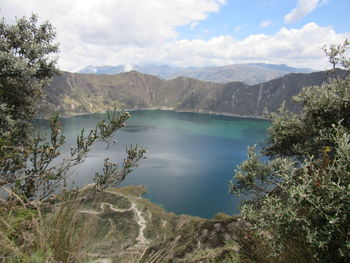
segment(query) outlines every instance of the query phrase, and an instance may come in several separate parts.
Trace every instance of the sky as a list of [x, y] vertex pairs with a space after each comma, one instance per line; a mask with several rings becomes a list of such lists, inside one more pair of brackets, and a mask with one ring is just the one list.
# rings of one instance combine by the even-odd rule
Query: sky
[[162, 64], [187, 67], [194, 66], [217, 66], [242, 63], [261, 63], [284, 64], [295, 67], [322, 70], [330, 67], [322, 49], [323, 45], [339, 44], [350, 37], [350, 22], [348, 18], [350, 7], [350, 0], [0, 0], [0, 15], [9, 23], [14, 23], [16, 17], [29, 16], [33, 13], [38, 14], [40, 22], [49, 20], [57, 30], [56, 39], [60, 46], [58, 64], [61, 69], [74, 72], [85, 66], [147, 64]]

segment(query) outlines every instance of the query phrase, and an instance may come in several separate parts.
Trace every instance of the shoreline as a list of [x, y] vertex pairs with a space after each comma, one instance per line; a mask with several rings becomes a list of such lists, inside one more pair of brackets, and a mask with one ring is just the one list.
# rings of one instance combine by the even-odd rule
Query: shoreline
[[[166, 107], [152, 107], [150, 108], [142, 108], [120, 109], [116, 109], [117, 111], [121, 111], [123, 110], [128, 112], [143, 111], [171, 111], [181, 113], [185, 113], [206, 114], [211, 115], [224, 116], [242, 118], [256, 119], [263, 120], [271, 120], [268, 118], [260, 116], [244, 115], [239, 115], [225, 112], [221, 112], [202, 110], [178, 110], [174, 108]], [[95, 112], [91, 112], [75, 113], [60, 115], [60, 118], [66, 119], [71, 118], [78, 116], [81, 116], [93, 114], [104, 114], [108, 112], [106, 111], [99, 111]], [[46, 120], [50, 117], [37, 117], [34, 119], [42, 119]]]

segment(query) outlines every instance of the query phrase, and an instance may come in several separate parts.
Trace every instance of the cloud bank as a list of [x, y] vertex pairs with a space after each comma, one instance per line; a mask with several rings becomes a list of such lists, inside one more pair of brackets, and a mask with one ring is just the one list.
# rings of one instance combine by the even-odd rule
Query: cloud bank
[[263, 20], [260, 24], [260, 27], [264, 28], [268, 27], [272, 25], [272, 22], [268, 20], [264, 21]]
[[[39, 14], [39, 18], [51, 21], [57, 30], [57, 38], [60, 45], [59, 66], [64, 70], [73, 71], [88, 65], [108, 65], [157, 63], [181, 66], [191, 66], [224, 65], [238, 63], [260, 62], [280, 64], [282, 63], [298, 67], [307, 67], [317, 69], [324, 69], [328, 67], [326, 58], [320, 48], [325, 44], [337, 44], [350, 37], [349, 33], [337, 34], [332, 27], [321, 27], [314, 23], [308, 24], [296, 29], [289, 29], [283, 28], [273, 35], [257, 34], [239, 40], [230, 35], [219, 35], [210, 39], [196, 39], [190, 40], [178, 38], [176, 27], [185, 25], [194, 28], [211, 14], [219, 12], [227, 0], [142, 0], [103, 0], [99, 1], [91, 0], [25, 0], [0, 0], [1, 11], [0, 15], [5, 16], [7, 21], [12, 21], [15, 16], [29, 15], [33, 12]], [[318, 1], [314, 0], [303, 1], [299, 0], [299, 5], [289, 16], [288, 21], [293, 21], [315, 7]], [[261, 26], [269, 26], [269, 21], [265, 21]]]
[[283, 28], [274, 35], [268, 35], [262, 34], [252, 35], [242, 40], [237, 40], [228, 35], [224, 35], [212, 38], [208, 40], [197, 39], [193, 40], [175, 40], [156, 46], [139, 47], [135, 46], [86, 46], [68, 54], [71, 59], [76, 59], [83, 65], [110, 65], [125, 64], [160, 63], [181, 66], [225, 65], [239, 63], [261, 62], [279, 64], [286, 64], [297, 67], [306, 67], [323, 70], [329, 68], [328, 61], [324, 55], [321, 46], [340, 43], [346, 38], [350, 38], [350, 33], [342, 34], [337, 34], [332, 27], [321, 27], [314, 23], [309, 23], [299, 29], [289, 29]]
[[313, 11], [317, 6], [317, 4], [321, 1], [319, 0], [299, 0], [298, 3], [297, 7], [284, 17], [285, 22], [288, 23], [292, 23], [296, 22], [300, 20], [305, 16]]
[[219, 12], [221, 6], [225, 4], [226, 0], [163, 0], [159, 1], [149, 0], [103, 0], [99, 1], [93, 0], [25, 0], [0, 0], [3, 12], [0, 12], [7, 18], [11, 19], [15, 16], [29, 15], [33, 12], [38, 13], [40, 18], [51, 21], [57, 27], [60, 40], [69, 40], [67, 35], [73, 40], [79, 40], [89, 44], [122, 45], [129, 45], [144, 46], [161, 43], [177, 36], [176, 27], [186, 25], [195, 24], [202, 20], [206, 19], [208, 14], [214, 12]]

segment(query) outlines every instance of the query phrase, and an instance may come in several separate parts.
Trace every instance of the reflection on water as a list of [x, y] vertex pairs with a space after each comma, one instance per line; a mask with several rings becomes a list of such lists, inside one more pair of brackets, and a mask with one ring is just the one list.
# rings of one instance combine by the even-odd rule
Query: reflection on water
[[[161, 205], [169, 211], [206, 217], [210, 217], [218, 212], [237, 213], [237, 197], [229, 195], [227, 186], [233, 175], [234, 168], [246, 158], [247, 146], [263, 142], [265, 137], [266, 129], [269, 125], [268, 121], [202, 114], [171, 112], [173, 111], [131, 111], [132, 118], [127, 122], [127, 126], [117, 132], [112, 139], [118, 141], [106, 149], [106, 144], [100, 143], [95, 146], [84, 163], [75, 169], [75, 172], [71, 180], [80, 186], [91, 182], [95, 172], [102, 169], [103, 159], [108, 157], [115, 161], [122, 161], [125, 156], [125, 147], [132, 144], [142, 145], [148, 149], [147, 159], [142, 161], [139, 167], [124, 181], [122, 185], [135, 184], [147, 185], [148, 191], [145, 197]], [[75, 143], [76, 137], [81, 128], [92, 129], [99, 120], [106, 117], [105, 114], [92, 114], [84, 116], [79, 116], [63, 120], [64, 132], [68, 140], [62, 152], [68, 152], [71, 145]], [[39, 126], [48, 127], [46, 121], [38, 121]]]
[[143, 125], [130, 125], [123, 128], [123, 130], [127, 132], [135, 133], [140, 132], [145, 132], [152, 129], [156, 129], [157, 128], [153, 126]]

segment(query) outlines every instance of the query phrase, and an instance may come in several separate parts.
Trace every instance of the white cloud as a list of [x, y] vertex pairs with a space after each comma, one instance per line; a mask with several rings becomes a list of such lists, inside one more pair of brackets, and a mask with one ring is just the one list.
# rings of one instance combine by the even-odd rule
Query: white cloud
[[195, 21], [191, 23], [190, 26], [191, 30], [194, 30], [196, 26], [197, 27], [199, 24], [199, 22], [197, 21]]
[[320, 6], [326, 5], [332, 0], [322, 0], [322, 3], [321, 1]]
[[126, 64], [124, 67], [124, 72], [128, 72], [133, 70], [133, 65], [129, 64]]
[[[102, 46], [109, 49], [115, 49], [115, 46], [124, 46], [129, 45], [141, 47], [159, 45], [177, 37], [176, 27], [184, 25], [195, 25], [198, 21], [206, 19], [209, 13], [214, 12], [219, 12], [221, 6], [226, 3], [226, 0], [143, 0], [67, 0], [0, 0], [0, 4], [1, 8], [0, 15], [5, 17], [7, 21], [12, 21], [15, 16], [20, 17], [24, 15], [29, 16], [32, 12], [38, 14], [41, 20], [49, 20], [57, 29], [57, 38], [60, 43], [61, 49], [61, 54], [77, 52], [81, 49], [98, 49]], [[65, 63], [65, 67], [71, 67]]]
[[298, 67], [308, 67], [316, 69], [323, 69], [328, 68], [328, 62], [321, 49], [324, 44], [329, 45], [335, 43], [340, 43], [346, 38], [350, 38], [350, 33], [338, 34], [330, 27], [321, 27], [314, 23], [310, 23], [299, 29], [287, 29], [283, 28], [274, 35], [266, 35], [262, 34], [252, 35], [242, 40], [236, 40], [230, 36], [221, 36], [208, 40], [210, 41], [198, 40], [189, 41], [183, 40], [167, 46], [168, 50], [173, 50], [172, 57], [167, 60], [169, 61], [173, 60], [182, 65], [193, 65], [214, 64], [219, 65], [237, 63], [260, 62], [286, 64]]
[[260, 23], [260, 27], [264, 28], [268, 27], [272, 25], [272, 22], [267, 20], [268, 21], [263, 21]]
[[301, 18], [313, 11], [317, 6], [317, 4], [321, 1], [319, 0], [298, 0], [298, 2], [297, 7], [284, 17], [284, 21], [287, 23], [293, 23], [303, 19]]
[[102, 1], [88, 0], [77, 0], [73, 1], [65, 0], [53, 0], [49, 1], [43, 0], [2, 0], [2, 12], [6, 17], [10, 17], [28, 15], [32, 12], [37, 13], [44, 19], [48, 19], [57, 27], [58, 31], [77, 35], [79, 39], [87, 43], [96, 44], [100, 43], [113, 45], [118, 44], [134, 44], [140, 46], [163, 42], [167, 39], [176, 37], [175, 26], [188, 25], [194, 22], [206, 19], [208, 12], [218, 12], [221, 5], [225, 1], [219, 0], [164, 0], [160, 1], [144, 0], [106, 0]]
[[[218, 12], [224, 0], [128, 0], [103, 0], [98, 1], [86, 0], [25, 0], [0, 0], [1, 9], [0, 14], [7, 19], [11, 19], [15, 16], [29, 15], [32, 11], [38, 13], [41, 18], [49, 20], [56, 26], [61, 49], [59, 61], [59, 65], [62, 69], [71, 71], [87, 65], [107, 65], [159, 63], [182, 66], [224, 65], [236, 63], [261, 62], [283, 64], [299, 67], [308, 67], [318, 69], [327, 69], [327, 60], [320, 47], [326, 44], [339, 43], [346, 38], [350, 38], [350, 33], [338, 34], [330, 27], [321, 27], [314, 23], [310, 23], [298, 29], [282, 29], [274, 35], [256, 34], [241, 40], [236, 39], [228, 35], [215, 37], [207, 40], [197, 39], [191, 40], [177, 39], [176, 26], [193, 24], [206, 18], [210, 12]], [[235, 31], [239, 31], [242, 27], [236, 27]], [[126, 70], [130, 69], [129, 65]]]
[[96, 65], [107, 64], [133, 64], [158, 62], [171, 65], [184, 66], [223, 65], [238, 63], [260, 62], [280, 64], [286, 64], [297, 67], [306, 67], [323, 70], [329, 68], [328, 62], [321, 49], [323, 45], [335, 44], [340, 43], [346, 38], [350, 38], [350, 33], [342, 34], [338, 34], [330, 27], [321, 27], [314, 23], [310, 23], [299, 29], [287, 29], [283, 28], [274, 35], [268, 35], [262, 34], [252, 35], [242, 40], [237, 40], [230, 36], [220, 36], [207, 40], [196, 39], [194, 40], [175, 40], [158, 46], [144, 47], [129, 46], [105, 48], [101, 46], [84, 49], [71, 53], [71, 60], [77, 59], [81, 63], [87, 65], [92, 64]]

